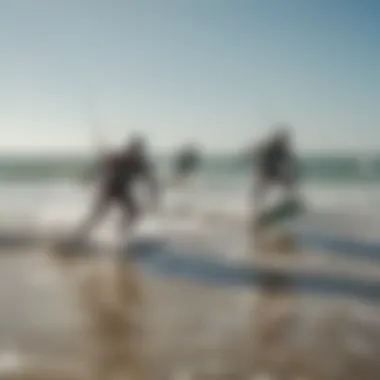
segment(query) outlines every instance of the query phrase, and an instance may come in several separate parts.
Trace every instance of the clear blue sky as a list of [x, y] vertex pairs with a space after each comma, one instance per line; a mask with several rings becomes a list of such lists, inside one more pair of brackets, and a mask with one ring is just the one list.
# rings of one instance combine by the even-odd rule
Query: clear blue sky
[[0, 0], [0, 98], [1, 149], [75, 149], [91, 145], [91, 123], [102, 123], [106, 134], [113, 142], [124, 138], [132, 130], [142, 130], [151, 137], [153, 146], [158, 149], [170, 148], [187, 139], [197, 139], [209, 150], [235, 148], [266, 133], [272, 122], [285, 121], [293, 125], [297, 135], [297, 144], [303, 149], [380, 148], [380, 0], [140, 0]]

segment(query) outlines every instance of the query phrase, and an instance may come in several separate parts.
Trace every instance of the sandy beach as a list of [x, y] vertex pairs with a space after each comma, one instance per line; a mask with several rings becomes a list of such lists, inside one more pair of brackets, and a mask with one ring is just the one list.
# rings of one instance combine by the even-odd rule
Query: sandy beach
[[[84, 371], [94, 365], [94, 357], [88, 354], [103, 338], [96, 330], [98, 321], [117, 326], [118, 320], [111, 311], [116, 302], [122, 303], [127, 328], [135, 331], [127, 336], [138, 361], [142, 362], [146, 379], [169, 378], [173, 376], [194, 376], [198, 378], [246, 378], [251, 373], [255, 373], [253, 327], [260, 311], [257, 307], [260, 296], [258, 292], [243, 288], [225, 287], [157, 276], [134, 268], [126, 269], [127, 280], [132, 281], [131, 273], [137, 279], [138, 294], [131, 292], [131, 282], [124, 287], [122, 298], [113, 298], [112, 291], [103, 289], [106, 283], [113, 283], [114, 279], [110, 274], [104, 274], [103, 265], [94, 260], [77, 260], [63, 263], [57, 261], [40, 251], [15, 250], [1, 253], [0, 262], [0, 370], [9, 371], [10, 361], [15, 368], [27, 358], [64, 367], [75, 366]], [[331, 362], [340, 369], [335, 378], [339, 380], [338, 373], [347, 375], [348, 361], [352, 364], [354, 360], [367, 363], [368, 376], [360, 379], [376, 379], [377, 369], [370, 368], [371, 359], [380, 351], [380, 337], [377, 332], [379, 309], [376, 305], [370, 305], [354, 300], [284, 294], [283, 301], [291, 297], [293, 321], [285, 329], [283, 351], [281, 360], [294, 362], [294, 356], [310, 371], [325, 367], [328, 374]], [[349, 268], [335, 264], [340, 272], [364, 273], [368, 277], [371, 265], [367, 265], [365, 273], [362, 264]], [[272, 311], [283, 307], [284, 302], [266, 296], [266, 305], [271, 305]], [[307, 266], [318, 269], [315, 256], [311, 256], [304, 260], [302, 271]], [[330, 350], [333, 344], [331, 328], [338, 336], [335, 350]], [[319, 374], [321, 380], [330, 379], [327, 375]], [[379, 277], [372, 265], [372, 276]]]

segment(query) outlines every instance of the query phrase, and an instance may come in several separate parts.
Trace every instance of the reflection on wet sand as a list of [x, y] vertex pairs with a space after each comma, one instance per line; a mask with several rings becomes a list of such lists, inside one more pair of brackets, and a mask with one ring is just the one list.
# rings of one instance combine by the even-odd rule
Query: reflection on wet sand
[[365, 305], [358, 301], [298, 296], [289, 303], [289, 295], [276, 295], [237, 288], [224, 288], [219, 286], [154, 276], [130, 266], [117, 273], [112, 265], [102, 261], [78, 260], [62, 263], [34, 252], [20, 252], [2, 255], [0, 269], [0, 311], [1, 379], [59, 379], [112, 378], [116, 375], [131, 379], [165, 379], [174, 378], [207, 379], [246, 379], [276, 373], [291, 379], [301, 376], [305, 379], [328, 380], [353, 379], [378, 380], [380, 372], [380, 365], [376, 359], [380, 352], [380, 339], [377, 307]]

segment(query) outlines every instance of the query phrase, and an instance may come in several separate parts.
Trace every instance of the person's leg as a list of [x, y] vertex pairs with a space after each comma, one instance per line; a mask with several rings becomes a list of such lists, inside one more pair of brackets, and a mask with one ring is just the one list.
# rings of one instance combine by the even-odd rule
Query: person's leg
[[74, 234], [74, 238], [83, 238], [87, 236], [100, 221], [105, 215], [109, 208], [111, 202], [111, 198], [106, 194], [100, 194], [96, 199], [94, 204], [89, 214], [81, 224]]
[[255, 254], [256, 250], [260, 248], [259, 227], [257, 222], [257, 218], [261, 207], [265, 192], [266, 185], [261, 176], [258, 175], [252, 180], [251, 187], [249, 203], [248, 208], [249, 206], [248, 229], [247, 231], [248, 235], [248, 252], [249, 256]]
[[294, 177], [287, 176], [283, 176], [279, 178], [278, 182], [280, 186], [282, 186], [285, 195], [288, 199], [293, 198], [297, 198], [299, 197], [298, 188], [298, 184]]
[[133, 227], [138, 219], [139, 215], [139, 208], [136, 199], [130, 194], [126, 194], [118, 200], [121, 214], [121, 218], [119, 226], [119, 235], [121, 239], [128, 238], [131, 234]]
[[269, 178], [263, 173], [258, 175], [257, 176], [254, 180], [252, 188], [251, 205], [252, 210], [252, 214], [257, 215], [260, 211], [262, 208], [265, 201], [265, 197], [268, 189], [269, 183]]
[[268, 182], [265, 176], [261, 174], [257, 175], [252, 184], [251, 191], [250, 203], [249, 208], [250, 206], [249, 214], [250, 212], [249, 221], [249, 234], [254, 237], [258, 231], [257, 218], [259, 215], [263, 208], [263, 204], [265, 200], [266, 193], [268, 189]]

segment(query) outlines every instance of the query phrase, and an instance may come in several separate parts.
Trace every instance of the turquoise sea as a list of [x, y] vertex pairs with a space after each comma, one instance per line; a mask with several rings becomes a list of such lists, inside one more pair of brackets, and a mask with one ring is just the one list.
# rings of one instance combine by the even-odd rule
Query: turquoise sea
[[[60, 178], [72, 179], [79, 178], [91, 162], [91, 158], [74, 155], [22, 155], [12, 156], [0, 155], [0, 181], [19, 181], [26, 182], [50, 180]], [[304, 181], [331, 182], [375, 182], [380, 181], [380, 153], [369, 157], [354, 155], [305, 155], [300, 158]], [[215, 179], [224, 179], [229, 180], [231, 176], [239, 178], [249, 175], [249, 165], [234, 155], [217, 155], [206, 157], [202, 170], [205, 177], [211, 181]], [[161, 173], [166, 173], [170, 166], [170, 157], [159, 156], [152, 158]]]
[[[65, 226], [70, 229], [85, 216], [93, 201], [90, 187], [81, 180], [92, 162], [92, 158], [69, 155], [12, 155], [1, 155], [0, 160], [0, 215], [7, 215], [3, 220], [7, 224], [11, 219], [27, 220], [34, 225], [44, 225]], [[377, 235], [380, 222], [377, 211], [380, 206], [380, 154], [365, 158], [354, 155], [305, 155], [300, 157], [302, 172], [301, 190], [310, 211], [327, 215], [341, 215], [334, 224], [349, 225], [349, 232], [366, 229]], [[164, 186], [163, 196], [166, 209], [171, 210], [184, 201], [191, 210], [192, 218], [195, 223], [210, 214], [217, 215], [224, 219], [230, 219], [232, 223], [244, 220], [249, 212], [248, 202], [252, 173], [251, 168], [236, 155], [206, 156], [199, 178], [189, 192], [182, 193]], [[163, 184], [170, 178], [170, 156], [152, 157]], [[176, 220], [160, 219], [159, 224], [177, 224]]]

